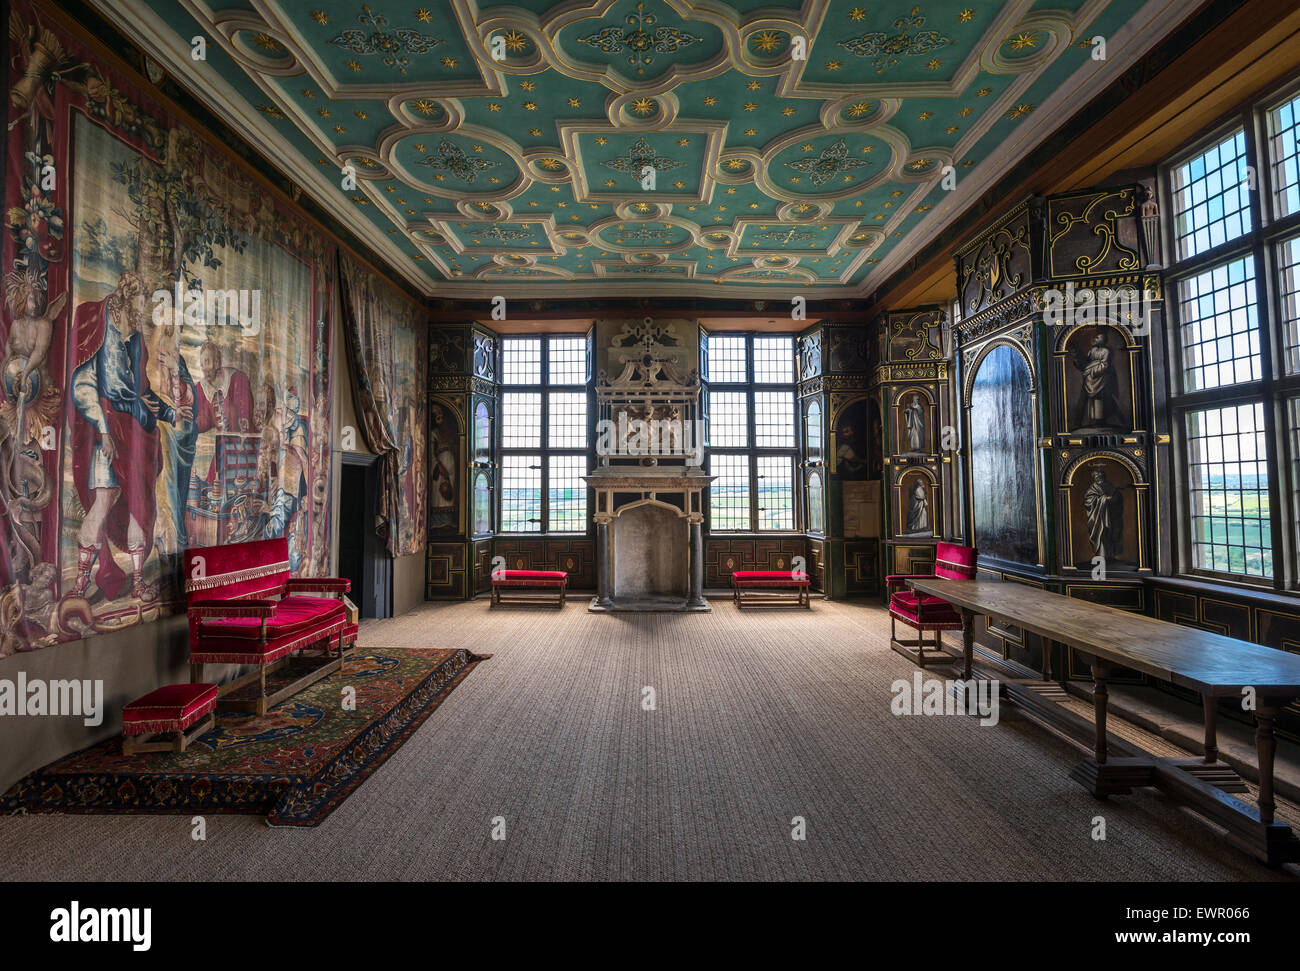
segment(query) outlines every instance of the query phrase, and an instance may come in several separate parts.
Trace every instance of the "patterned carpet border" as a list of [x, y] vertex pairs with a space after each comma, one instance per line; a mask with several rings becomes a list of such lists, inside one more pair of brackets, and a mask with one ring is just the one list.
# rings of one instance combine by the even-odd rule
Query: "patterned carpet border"
[[[60, 766], [103, 761], [113, 764], [110, 753], [120, 750], [120, 739], [105, 741], [36, 771], [17, 783], [0, 801], [0, 813], [155, 814], [266, 814], [269, 826], [318, 826], [410, 737], [477, 665], [490, 657], [458, 649], [448, 652], [399, 650], [407, 656], [447, 653], [420, 682], [385, 711], [366, 723], [331, 756], [315, 764], [304, 758], [310, 771], [264, 773], [168, 770], [154, 772], [102, 770], [60, 770]], [[335, 682], [337, 673], [307, 691]], [[291, 698], [267, 714], [295, 705]], [[184, 760], [188, 754], [163, 757]]]

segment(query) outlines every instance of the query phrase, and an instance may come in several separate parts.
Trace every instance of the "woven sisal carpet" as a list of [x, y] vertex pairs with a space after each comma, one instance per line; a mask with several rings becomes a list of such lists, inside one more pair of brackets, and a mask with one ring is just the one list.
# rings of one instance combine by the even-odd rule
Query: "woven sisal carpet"
[[[371, 647], [459, 647], [495, 657], [459, 686], [383, 767], [316, 829], [268, 829], [259, 818], [210, 816], [206, 842], [193, 842], [188, 817], [29, 816], [0, 818], [0, 873], [11, 879], [615, 879], [1190, 880], [1294, 879], [1296, 870], [1269, 871], [1221, 842], [1199, 819], [1151, 790], [1097, 802], [1066, 775], [1080, 756], [1069, 746], [1004, 707], [1002, 723], [988, 728], [965, 716], [896, 717], [890, 713], [891, 682], [912, 677], [914, 667], [888, 649], [888, 617], [879, 607], [817, 602], [812, 611], [738, 611], [717, 599], [712, 614], [590, 615], [580, 603], [556, 610], [489, 610], [484, 602], [430, 605], [394, 620], [363, 626], [362, 639]], [[1106, 817], [1106, 840], [1091, 838], [1097, 815]], [[795, 816], [803, 819], [807, 838], [791, 839]]]

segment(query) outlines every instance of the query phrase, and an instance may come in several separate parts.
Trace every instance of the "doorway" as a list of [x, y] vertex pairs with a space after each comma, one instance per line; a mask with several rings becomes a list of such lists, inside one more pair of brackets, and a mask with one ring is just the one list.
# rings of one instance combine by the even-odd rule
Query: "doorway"
[[392, 615], [392, 560], [387, 551], [384, 540], [375, 527], [379, 519], [379, 465], [377, 456], [358, 453], [343, 453], [339, 494], [340, 509], [337, 548], [338, 576], [351, 581], [351, 597], [358, 608], [360, 617], [382, 619]]

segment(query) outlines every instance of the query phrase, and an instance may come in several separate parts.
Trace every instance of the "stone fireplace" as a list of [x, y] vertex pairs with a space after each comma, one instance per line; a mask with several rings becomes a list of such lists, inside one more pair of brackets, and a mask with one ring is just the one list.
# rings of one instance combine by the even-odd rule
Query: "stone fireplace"
[[588, 608], [593, 611], [710, 611], [703, 594], [703, 494], [713, 477], [702, 471], [703, 437], [699, 408], [701, 388], [695, 369], [682, 373], [679, 344], [649, 317], [618, 331], [609, 350], [609, 365], [620, 369], [612, 380], [603, 368], [597, 378], [598, 423], [597, 464], [584, 478], [595, 494], [598, 593]]

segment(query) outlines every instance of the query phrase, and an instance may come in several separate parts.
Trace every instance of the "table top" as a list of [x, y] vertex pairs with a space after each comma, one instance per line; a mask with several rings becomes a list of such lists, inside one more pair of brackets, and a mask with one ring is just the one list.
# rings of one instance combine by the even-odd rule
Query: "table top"
[[989, 580], [951, 580], [928, 578], [907, 581], [912, 588], [978, 614], [987, 615], [1109, 661], [1211, 695], [1235, 695], [1248, 685], [1264, 696], [1300, 695], [1300, 655], [1015, 583]]

